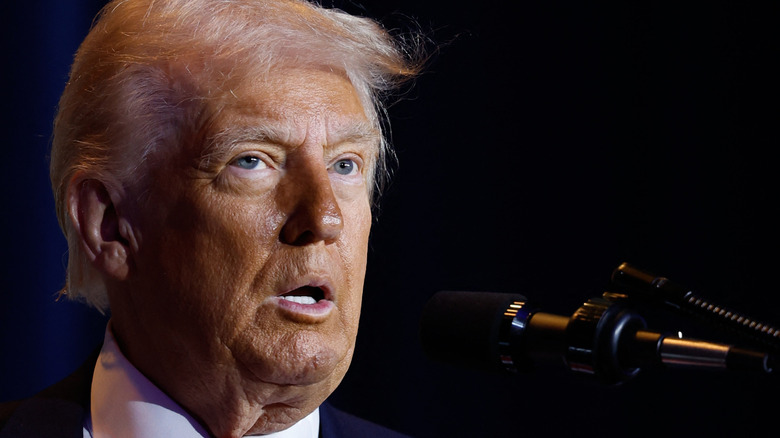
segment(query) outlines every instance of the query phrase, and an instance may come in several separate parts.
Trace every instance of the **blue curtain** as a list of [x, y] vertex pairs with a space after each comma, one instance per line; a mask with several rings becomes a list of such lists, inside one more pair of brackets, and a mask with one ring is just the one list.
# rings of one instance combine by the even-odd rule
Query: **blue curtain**
[[64, 282], [67, 246], [57, 223], [48, 175], [48, 157], [52, 123], [59, 97], [66, 81], [73, 54], [90, 27], [91, 21], [104, 2], [93, 0], [34, 0], [4, 2], [2, 16], [6, 56], [2, 67], [3, 83], [6, 95], [3, 99], [3, 128], [2, 190], [3, 226], [0, 232], [3, 252], [0, 311], [0, 402], [32, 394], [69, 374], [102, 339], [105, 317], [81, 304], [55, 299]]

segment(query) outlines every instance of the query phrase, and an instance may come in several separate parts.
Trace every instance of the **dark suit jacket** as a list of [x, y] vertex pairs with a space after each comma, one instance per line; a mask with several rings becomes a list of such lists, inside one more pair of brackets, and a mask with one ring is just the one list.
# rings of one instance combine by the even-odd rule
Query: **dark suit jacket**
[[[62, 381], [30, 398], [0, 405], [0, 438], [83, 438], [83, 418], [89, 404], [92, 374], [97, 358], [97, 351], [81, 368]], [[385, 438], [401, 438], [405, 436], [388, 429], [339, 410], [326, 402], [320, 408], [320, 438], [352, 438], [356, 437]]]

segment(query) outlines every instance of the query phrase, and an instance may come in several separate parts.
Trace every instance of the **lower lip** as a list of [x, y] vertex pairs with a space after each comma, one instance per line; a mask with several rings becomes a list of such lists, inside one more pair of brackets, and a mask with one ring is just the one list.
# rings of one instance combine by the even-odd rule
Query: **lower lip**
[[329, 300], [320, 300], [313, 304], [301, 304], [278, 297], [274, 297], [274, 300], [279, 308], [292, 317], [316, 318], [318, 319], [323, 318], [330, 314], [334, 307], [334, 303]]

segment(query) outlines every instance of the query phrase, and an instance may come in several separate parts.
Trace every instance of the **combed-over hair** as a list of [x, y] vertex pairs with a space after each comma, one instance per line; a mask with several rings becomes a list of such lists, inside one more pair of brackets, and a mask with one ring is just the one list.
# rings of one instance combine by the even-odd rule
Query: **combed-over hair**
[[[121, 192], [143, 180], [145, 162], [155, 152], [172, 145], [201, 128], [210, 101], [223, 98], [248, 77], [259, 78], [281, 66], [320, 66], [344, 72], [358, 92], [367, 116], [381, 133], [386, 122], [383, 99], [405, 81], [415, 76], [420, 64], [419, 48], [394, 39], [375, 21], [320, 6], [304, 0], [113, 0], [104, 7], [76, 54], [68, 82], [61, 97], [54, 127], [51, 157], [51, 177], [59, 222], [68, 241], [69, 253], [66, 283], [62, 293], [71, 298], [81, 299], [103, 311], [108, 308], [107, 294], [102, 280], [83, 254], [68, 212], [67, 192], [70, 181], [79, 173], [101, 181], [110, 189]], [[379, 192], [387, 174], [387, 158], [393, 155], [383, 134], [376, 170], [371, 173], [373, 192]]]

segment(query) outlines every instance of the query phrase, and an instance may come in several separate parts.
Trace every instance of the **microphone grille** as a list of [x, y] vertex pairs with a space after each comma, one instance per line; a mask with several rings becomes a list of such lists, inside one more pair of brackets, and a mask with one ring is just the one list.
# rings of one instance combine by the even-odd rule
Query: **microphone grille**
[[511, 323], [512, 317], [505, 314], [512, 304], [519, 301], [524, 302], [527, 300], [523, 295], [488, 292], [442, 291], [435, 293], [423, 309], [420, 327], [420, 337], [423, 348], [427, 356], [434, 360], [462, 365], [471, 368], [493, 371], [503, 371], [505, 366], [502, 361], [501, 334], [506, 332], [502, 325]]

